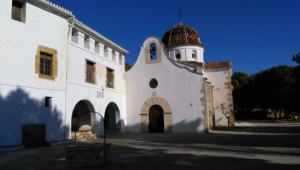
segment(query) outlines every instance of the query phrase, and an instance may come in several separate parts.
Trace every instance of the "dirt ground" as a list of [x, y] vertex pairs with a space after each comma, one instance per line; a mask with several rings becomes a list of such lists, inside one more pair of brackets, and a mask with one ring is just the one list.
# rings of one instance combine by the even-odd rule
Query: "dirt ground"
[[[294, 122], [254, 121], [241, 122], [236, 122], [236, 127], [225, 128], [217, 128], [207, 134], [183, 133], [174, 133], [170, 134], [164, 133], [149, 134], [143, 133], [124, 133], [108, 137], [107, 142], [112, 143], [111, 154], [111, 162], [100, 167], [96, 168], [76, 168], [79, 169], [128, 169], [132, 170], [149, 169], [155, 170], [166, 169], [190, 169], [200, 169], [204, 168], [213, 169], [240, 169], [244, 170], [249, 169], [300, 169], [300, 122]], [[22, 149], [11, 151], [0, 152], [0, 170], [13, 169], [31, 170], [48, 169], [72, 169], [66, 167], [65, 160], [65, 147], [71, 144], [60, 145], [30, 149]], [[97, 139], [99, 143], [104, 139]]]

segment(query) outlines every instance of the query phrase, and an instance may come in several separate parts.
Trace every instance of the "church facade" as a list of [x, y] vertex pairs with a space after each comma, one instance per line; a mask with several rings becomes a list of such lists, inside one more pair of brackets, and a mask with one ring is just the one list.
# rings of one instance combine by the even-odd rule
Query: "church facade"
[[180, 23], [166, 31], [162, 39], [155, 37], [150, 37], [145, 40], [137, 60], [131, 69], [125, 73], [127, 89], [126, 90], [127, 114], [127, 130], [135, 132], [174, 132], [178, 133], [189, 132], [207, 132], [215, 126], [225, 126], [230, 122], [232, 102], [231, 69], [233, 65], [229, 61], [209, 63], [204, 63], [204, 52], [205, 48], [202, 44], [199, 35], [195, 29], [184, 24]]
[[[0, 22], [2, 26], [0, 30], [0, 48], [1, 52], [0, 61], [0, 146], [21, 145], [24, 125], [45, 125], [45, 140], [49, 142], [72, 139], [72, 132], [79, 130], [84, 127], [89, 129], [96, 136], [103, 135], [104, 129], [122, 132], [166, 132], [207, 132], [215, 126], [227, 126], [227, 117], [232, 114], [232, 98], [231, 73], [232, 65], [230, 61], [210, 63], [205, 63], [203, 53], [205, 49], [200, 40], [199, 34], [191, 27], [180, 24], [168, 30], [162, 40], [157, 37], [150, 37], [145, 40], [139, 56], [135, 64], [129, 71], [125, 72], [125, 56], [128, 51], [76, 19], [72, 12], [45, 0], [0, 0]], [[191, 34], [182, 34], [182, 29]], [[230, 120], [231, 124], [234, 125], [234, 120]]]

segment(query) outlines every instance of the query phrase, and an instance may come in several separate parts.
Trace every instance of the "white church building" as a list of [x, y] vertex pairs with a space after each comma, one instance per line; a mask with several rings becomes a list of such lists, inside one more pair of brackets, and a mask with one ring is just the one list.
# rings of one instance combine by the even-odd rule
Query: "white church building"
[[215, 126], [227, 126], [228, 120], [233, 127], [234, 123], [231, 79], [232, 65], [230, 61], [204, 63], [204, 53], [205, 49], [196, 30], [189, 26], [180, 23], [166, 31], [162, 39], [155, 37], [149, 37], [144, 42], [136, 62], [131, 69], [125, 72], [125, 56], [128, 51], [76, 19], [72, 12], [46, 0], [0, 0], [0, 52], [0, 147], [20, 145], [24, 142], [24, 130], [32, 125], [33, 134], [36, 128], [44, 128], [46, 141], [50, 142], [73, 139], [72, 132], [79, 130], [89, 130], [96, 136], [103, 136], [105, 129], [122, 132], [151, 133], [190, 133], [207, 132]]

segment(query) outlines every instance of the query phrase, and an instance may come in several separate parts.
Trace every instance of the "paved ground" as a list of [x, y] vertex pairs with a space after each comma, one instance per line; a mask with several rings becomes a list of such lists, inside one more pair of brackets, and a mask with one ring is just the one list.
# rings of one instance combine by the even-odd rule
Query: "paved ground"
[[[237, 127], [227, 128], [218, 128], [208, 134], [143, 134], [129, 133], [108, 137], [107, 141], [112, 143], [111, 154], [111, 162], [97, 169], [121, 169], [139, 170], [150, 169], [157, 170], [162, 169], [166, 170], [171, 169], [201, 169], [205, 168], [212, 169], [237, 169], [241, 170], [252, 169], [300, 169], [300, 123], [280, 122], [275, 123], [268, 121], [262, 122], [236, 122]], [[64, 145], [31, 149], [25, 149], [13, 151], [0, 152], [0, 170], [11, 169], [72, 169], [66, 168], [64, 158], [65, 156]], [[96, 169], [98, 168], [79, 168], [82, 169]]]

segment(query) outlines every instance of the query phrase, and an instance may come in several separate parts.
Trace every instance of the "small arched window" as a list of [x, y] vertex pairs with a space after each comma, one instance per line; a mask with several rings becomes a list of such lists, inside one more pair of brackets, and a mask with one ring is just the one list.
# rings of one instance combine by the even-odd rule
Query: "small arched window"
[[150, 56], [150, 60], [156, 60], [157, 58], [157, 48], [155, 43], [152, 43], [150, 46], [150, 51], [149, 49]]
[[194, 50], [192, 52], [192, 58], [196, 60], [197, 60], [197, 52], [198, 51]]
[[175, 53], [175, 58], [176, 60], [180, 60], [181, 59], [181, 55], [179, 50], [176, 50]]

